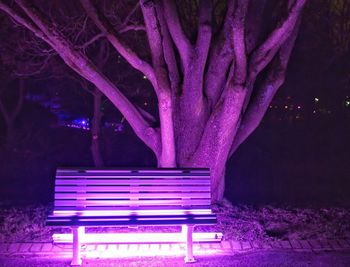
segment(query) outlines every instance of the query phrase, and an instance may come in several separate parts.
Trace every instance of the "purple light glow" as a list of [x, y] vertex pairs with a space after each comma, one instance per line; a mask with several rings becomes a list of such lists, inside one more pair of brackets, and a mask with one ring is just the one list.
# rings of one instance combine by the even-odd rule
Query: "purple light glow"
[[[160, 244], [169, 243], [184, 243], [185, 246], [186, 238], [182, 233], [141, 233], [129, 232], [127, 233], [97, 233], [99, 234], [90, 233], [82, 235], [81, 239], [82, 243], [94, 243], [92, 244], [101, 243], [115, 243], [132, 244], [141, 243], [145, 244], [156, 243]], [[193, 242], [220, 242], [222, 238], [222, 233], [197, 232], [199, 233], [193, 233]], [[73, 240], [73, 235], [69, 233], [70, 234], [54, 234], [52, 237], [55, 243], [71, 243]]]
[[[156, 213], [158, 215], [179, 215], [186, 214], [189, 212], [200, 215], [203, 214], [210, 214], [212, 210], [208, 209], [199, 209], [177, 210], [172, 210], [168, 209], [170, 210], [157, 210]], [[104, 216], [107, 212], [103, 210], [82, 210], [84, 211], [79, 211], [79, 215], [82, 216]], [[133, 214], [133, 212], [132, 211], [124, 210], [112, 210], [108, 211], [109, 216], [128, 216]], [[75, 210], [56, 210], [52, 213], [55, 215], [64, 216], [70, 217], [68, 216], [73, 216], [77, 215], [77, 211]], [[155, 210], [138, 210], [137, 213], [139, 215], [151, 215], [155, 214]]]
[[[185, 254], [186, 248], [186, 243], [165, 243], [161, 244], [157, 243], [153, 243], [132, 244], [129, 243], [125, 244], [103, 244], [104, 249], [102, 249], [98, 246], [84, 246], [81, 253], [83, 259], [91, 259], [106, 258], [110, 259], [127, 258], [134, 258], [136, 254], [138, 257], [142, 256], [146, 257], [163, 256], [177, 256], [181, 257]], [[215, 255], [222, 254], [222, 250], [220, 249], [220, 245], [206, 245], [206, 248], [204, 249], [198, 244], [194, 244], [193, 249], [196, 255], [201, 256], [210, 256]], [[57, 252], [57, 254], [54, 254], [50, 257], [55, 258], [71, 258], [71, 252]]]

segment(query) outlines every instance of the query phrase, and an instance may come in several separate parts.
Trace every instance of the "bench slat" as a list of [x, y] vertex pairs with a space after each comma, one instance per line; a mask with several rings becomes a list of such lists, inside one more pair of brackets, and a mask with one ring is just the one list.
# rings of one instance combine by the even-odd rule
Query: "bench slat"
[[180, 200], [151, 200], [106, 200], [103, 199], [99, 200], [55, 200], [55, 206], [78, 206], [76, 207], [83, 206], [127, 206], [131, 205], [144, 206], [160, 205], [158, 206], [179, 205], [189, 206], [198, 205], [207, 205], [209, 200], [207, 199], [196, 199], [186, 200], [188, 199]]
[[59, 225], [63, 226], [68, 225], [93, 226], [104, 225], [168, 225], [191, 224], [210, 224], [215, 223], [217, 217], [213, 214], [208, 215], [180, 215], [158, 216], [107, 216], [103, 216], [93, 217], [89, 216], [79, 217], [63, 217], [49, 216], [47, 222], [48, 225]]
[[178, 185], [179, 187], [182, 185], [210, 185], [210, 179], [204, 180], [205, 179], [195, 180], [177, 180], [165, 179], [161, 180], [159, 179], [139, 180], [107, 179], [56, 179], [56, 185]]
[[67, 175], [66, 173], [65, 175], [59, 174], [55, 176], [58, 178], [106, 178], [127, 179], [177, 179], [175, 178], [187, 179], [191, 178], [192, 179], [200, 179], [209, 178], [209, 176], [207, 175], [192, 175], [194, 174], [188, 175], [181, 175], [175, 174], [177, 175], [166, 175], [168, 176], [160, 175], [146, 175], [142, 174], [136, 175], [130, 174], [126, 175], [114, 174], [104, 175], [96, 173], [92, 174], [77, 173], [75, 174], [71, 174]]
[[101, 208], [97, 209], [93, 207], [89, 207], [83, 210], [79, 210], [75, 209], [67, 208], [62, 209], [59, 207], [55, 210], [53, 216], [59, 216], [57, 217], [68, 216], [107, 216], [105, 215], [114, 216], [129, 216], [137, 214], [141, 216], [144, 215], [175, 215], [192, 214], [196, 215], [200, 214], [204, 215], [213, 214], [209, 206], [205, 208], [175, 209], [160, 207], [157, 206], [157, 209], [153, 209], [142, 207], [136, 210], [129, 209], [117, 209], [107, 208], [103, 209]]
[[162, 168], [164, 169], [117, 169], [119, 170], [113, 169], [100, 169], [88, 168], [76, 169], [64, 168], [60, 168], [56, 170], [57, 175], [59, 173], [65, 174], [66, 173], [88, 173], [86, 174], [93, 173], [120, 173], [127, 174], [129, 173], [135, 176], [136, 176], [141, 173], [154, 174], [168, 174], [166, 175], [177, 174], [189, 175], [194, 174], [203, 174], [210, 175], [210, 173], [209, 169], [204, 168], [204, 169], [170, 169]]
[[163, 191], [168, 192], [198, 192], [206, 191], [210, 192], [210, 187], [208, 186], [187, 185], [181, 186], [162, 185], [156, 186], [140, 186], [136, 185], [130, 186], [106, 185], [89, 185], [85, 186], [83, 185], [79, 186], [75, 185], [58, 185], [54, 188], [56, 192], [73, 192], [78, 190], [76, 189], [80, 189], [88, 191], [101, 192], [105, 192], [116, 191], [120, 192], [127, 191], [125, 192], [134, 191], [138, 191], [159, 192]]
[[104, 192], [96, 193], [97, 192], [91, 193], [90, 192], [86, 193], [77, 192], [71, 193], [58, 193], [58, 191], [55, 195], [55, 199], [61, 199], [82, 198], [91, 199], [98, 198], [98, 199], [102, 198], [106, 199], [127, 198], [150, 198], [154, 199], [171, 198], [210, 198], [210, 192], [202, 193], [172, 193], [174, 192], [166, 193], [126, 193], [112, 192], [106, 193]]

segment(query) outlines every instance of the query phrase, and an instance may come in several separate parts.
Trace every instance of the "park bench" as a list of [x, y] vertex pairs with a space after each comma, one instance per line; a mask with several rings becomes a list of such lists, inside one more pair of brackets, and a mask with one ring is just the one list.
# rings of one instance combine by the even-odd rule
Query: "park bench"
[[100, 169], [86, 168], [82, 169], [64, 168], [59, 168], [56, 172], [54, 206], [53, 214], [47, 217], [47, 226], [67, 226], [72, 229], [73, 253], [72, 265], [81, 265], [81, 254], [80, 250], [86, 236], [85, 227], [114, 226], [126, 226], [130, 227], [145, 226], [159, 226], [163, 225], [182, 226], [182, 232], [178, 234], [186, 244], [186, 251], [185, 262], [193, 262], [193, 229], [195, 225], [211, 225], [216, 223], [216, 216], [211, 210], [210, 175], [209, 169]]

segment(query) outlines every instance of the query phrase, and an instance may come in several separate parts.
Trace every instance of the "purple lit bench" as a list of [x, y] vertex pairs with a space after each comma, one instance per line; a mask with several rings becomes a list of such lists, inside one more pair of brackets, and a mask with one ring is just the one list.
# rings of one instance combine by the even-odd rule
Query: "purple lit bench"
[[48, 216], [47, 225], [52, 226], [68, 226], [72, 228], [73, 236], [73, 256], [72, 265], [81, 265], [80, 247], [85, 238], [89, 234], [85, 234], [85, 227], [112, 226], [141, 226], [182, 225], [182, 233], [177, 236], [187, 244], [185, 262], [193, 262], [193, 229], [195, 225], [211, 225], [216, 223], [216, 215], [211, 211], [210, 178], [209, 169], [105, 169], [83, 169], [61, 168], [56, 171], [54, 211], [52, 215]]

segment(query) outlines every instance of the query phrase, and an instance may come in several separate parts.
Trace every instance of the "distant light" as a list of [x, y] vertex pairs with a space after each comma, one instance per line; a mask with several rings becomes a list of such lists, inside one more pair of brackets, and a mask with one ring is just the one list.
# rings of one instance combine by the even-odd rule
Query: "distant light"
[[86, 120], [82, 120], [81, 123], [84, 125], [86, 125], [87, 121], [86, 123]]
[[296, 108], [301, 109], [301, 106], [300, 105]]
[[288, 106], [286, 105], [283, 107], [286, 109], [288, 109]]
[[315, 97], [314, 100], [315, 102], [319, 102], [319, 98]]
[[350, 100], [346, 100], [345, 102], [345, 106], [348, 107], [350, 106]]
[[147, 79], [147, 78], [144, 74], [143, 79]]

